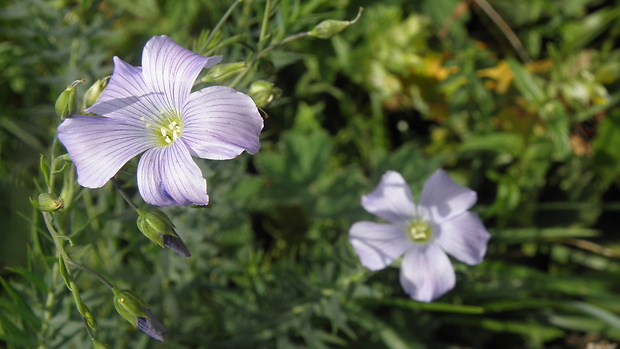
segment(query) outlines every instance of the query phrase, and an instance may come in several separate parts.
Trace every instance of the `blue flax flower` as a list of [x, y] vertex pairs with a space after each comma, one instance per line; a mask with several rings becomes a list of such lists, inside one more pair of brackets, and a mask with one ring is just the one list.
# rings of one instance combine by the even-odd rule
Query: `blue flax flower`
[[206, 159], [221, 160], [234, 158], [244, 151], [255, 154], [260, 148], [259, 135], [263, 127], [263, 120], [251, 98], [228, 87], [214, 85], [191, 93], [193, 84], [202, 69], [211, 67], [221, 61], [221, 56], [207, 57], [199, 55], [180, 46], [167, 36], [157, 36], [149, 40], [143, 50], [142, 67], [135, 67], [114, 56], [114, 71], [108, 85], [97, 102], [84, 112], [101, 116], [74, 115], [63, 122], [58, 129], [58, 137], [65, 146], [77, 169], [79, 185], [90, 188], [101, 188], [129, 160], [142, 153], [137, 170], [137, 181], [140, 194], [147, 203], [159, 206], [170, 206], [207, 205], [209, 201], [206, 181], [192, 156]]
[[362, 197], [362, 205], [365, 210], [389, 222], [390, 223], [357, 222], [351, 228], [349, 234], [350, 241], [363, 266], [371, 270], [383, 269], [399, 257], [403, 256], [400, 268], [400, 282], [406, 293], [413, 299], [424, 302], [429, 302], [439, 297], [455, 286], [455, 273], [447, 254], [469, 265], [481, 264], [490, 237], [477, 214], [468, 211], [478, 198], [475, 192], [457, 184], [442, 170], [437, 170], [424, 184], [419, 204], [415, 205], [408, 185], [398, 172], [390, 171], [384, 174], [377, 188], [371, 193]]

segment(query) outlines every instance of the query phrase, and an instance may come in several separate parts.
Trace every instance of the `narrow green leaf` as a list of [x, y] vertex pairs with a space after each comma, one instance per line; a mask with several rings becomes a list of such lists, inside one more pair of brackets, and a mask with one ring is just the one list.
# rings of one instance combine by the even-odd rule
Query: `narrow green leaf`
[[359, 300], [366, 303], [371, 303], [398, 307], [407, 309], [416, 310], [436, 312], [456, 313], [463, 314], [480, 314], [484, 313], [484, 308], [477, 306], [459, 305], [435, 302], [429, 303], [422, 303], [404, 299], [383, 299], [361, 298]]
[[620, 15], [620, 7], [609, 6], [601, 9], [597, 11], [566, 25], [563, 29], [562, 34], [565, 43], [562, 48], [564, 52], [569, 52], [571, 53], [579, 51], [596, 38], [614, 23]]
[[527, 323], [509, 322], [490, 319], [483, 319], [480, 324], [482, 328], [500, 332], [510, 332], [525, 335], [531, 338], [537, 342], [544, 342], [558, 338], [564, 337], [564, 331], [553, 327], [532, 323]]
[[482, 150], [486, 151], [490, 151], [498, 153], [506, 153], [515, 156], [519, 155], [523, 150], [523, 145], [524, 143], [523, 138], [520, 134], [512, 133], [500, 132], [498, 133], [493, 133], [481, 135], [477, 135], [466, 140], [462, 145], [460, 151], [463, 153], [469, 151], [478, 151]]
[[552, 239], [573, 238], [585, 238], [596, 237], [600, 235], [600, 231], [592, 229], [573, 227], [560, 227], [556, 228], [537, 229], [535, 228], [513, 229], [506, 229], [491, 232], [494, 240], [501, 240], [506, 242], [517, 243], [529, 241], [535, 241]]
[[379, 332], [380, 337], [384, 342], [388, 348], [393, 349], [411, 349], [410, 345], [401, 337], [399, 335], [393, 328], [387, 326], [382, 328]]
[[532, 74], [526, 70], [522, 64], [513, 59], [508, 59], [507, 61], [514, 76], [514, 81], [517, 88], [527, 102], [539, 108], [541, 108], [547, 98], [541, 81]]
[[565, 302], [566, 305], [600, 320], [615, 329], [620, 331], [620, 318], [616, 315], [609, 311], [589, 303], [577, 301]]
[[23, 276], [40, 290], [47, 293], [51, 291], [50, 290], [48, 286], [39, 277], [28, 270], [25, 269], [20, 267], [6, 267], [5, 269], [15, 273]]
[[12, 303], [4, 298], [0, 298], [0, 308], [3, 308], [19, 317], [29, 324], [33, 329], [38, 330], [41, 326], [41, 321], [34, 313], [30, 307], [21, 300], [17, 303]]
[[60, 255], [58, 257], [59, 270], [61, 275], [69, 291], [73, 290], [72, 289], [70, 285], [70, 280], [68, 274], [68, 270], [67, 272], [66, 267], [64, 261]]
[[50, 170], [48, 166], [44, 156], [42, 154], [40, 157], [40, 169], [44, 177], [46, 186], [49, 187], [50, 177]]
[[505, 300], [507, 301], [502, 301], [487, 303], [483, 305], [485, 312], [502, 312], [509, 311], [526, 309], [531, 308], [552, 308], [557, 306], [559, 302], [544, 300]]
[[38, 343], [37, 342], [36, 340], [29, 336], [15, 336], [7, 335], [0, 333], [0, 340], [17, 346], [21, 348], [29, 348], [36, 347]]

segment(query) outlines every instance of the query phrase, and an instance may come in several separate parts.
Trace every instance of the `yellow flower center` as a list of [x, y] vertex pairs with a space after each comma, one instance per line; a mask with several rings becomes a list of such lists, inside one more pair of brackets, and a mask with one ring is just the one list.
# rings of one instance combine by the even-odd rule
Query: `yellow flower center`
[[155, 136], [157, 144], [161, 146], [166, 146], [170, 145], [180, 137], [182, 133], [182, 119], [180, 115], [175, 111], [169, 111], [167, 112], [162, 112], [160, 119], [160, 122], [155, 125], [147, 123], [146, 126], [147, 128], [151, 128]]
[[408, 237], [414, 242], [418, 243], [422, 243], [426, 242], [431, 238], [432, 234], [432, 228], [429, 223], [419, 219], [416, 219], [411, 223], [407, 229]]

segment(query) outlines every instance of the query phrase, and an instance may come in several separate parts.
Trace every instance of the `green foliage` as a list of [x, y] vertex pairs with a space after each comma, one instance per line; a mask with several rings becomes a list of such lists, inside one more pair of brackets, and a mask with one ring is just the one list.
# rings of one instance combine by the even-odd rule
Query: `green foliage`
[[[115, 348], [162, 348], [116, 314], [110, 291], [93, 275], [60, 259], [40, 213], [30, 203], [48, 186], [64, 200], [64, 208], [54, 214], [54, 223], [65, 231], [61, 242], [72, 259], [115, 281], [118, 289], [134, 289], [168, 330], [166, 348], [585, 348], [590, 343], [620, 342], [620, 244], [616, 235], [620, 195], [620, 86], [619, 9], [615, 2], [538, 0], [522, 2], [508, 0], [336, 1], [321, 0], [241, 1], [8, 0], [0, 9], [0, 158], [1, 228], [0, 233], [0, 346], [11, 348], [87, 348], [94, 345], [85, 327], [90, 327], [100, 347], [106, 343]], [[266, 120], [259, 153], [251, 158], [247, 153], [231, 161], [199, 161], [208, 182], [211, 202], [207, 208], [164, 208], [193, 257], [185, 259], [148, 241], [135, 224], [137, 216], [110, 185], [94, 190], [78, 187], [74, 169], [65, 157], [49, 158], [58, 121], [53, 106], [59, 94], [76, 78], [89, 81], [75, 90], [80, 102], [88, 85], [111, 74], [113, 55], [139, 66], [140, 49], [150, 36], [164, 34], [204, 55], [223, 54], [227, 70], [200, 79], [234, 87], [249, 94], [257, 81]], [[348, 230], [355, 221], [374, 219], [360, 207], [360, 196], [373, 190], [385, 170], [399, 170], [418, 196], [425, 178], [442, 166], [456, 181], [478, 192], [478, 211], [492, 235], [484, 263], [471, 267], [456, 263], [457, 288], [430, 304], [412, 302], [400, 287], [397, 265], [374, 273], [362, 268], [347, 239]], [[327, 40], [307, 36], [323, 20], [349, 21], [362, 5], [365, 9], [358, 21]], [[132, 174], [119, 174], [129, 195], [138, 199]], [[82, 324], [86, 313], [97, 319], [98, 328]]]

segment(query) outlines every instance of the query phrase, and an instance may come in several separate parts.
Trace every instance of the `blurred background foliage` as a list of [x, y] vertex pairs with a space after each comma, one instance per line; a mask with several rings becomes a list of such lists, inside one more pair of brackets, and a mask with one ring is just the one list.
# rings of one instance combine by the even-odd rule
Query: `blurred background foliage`
[[[60, 92], [76, 78], [93, 82], [112, 73], [112, 55], [139, 66], [142, 46], [151, 36], [165, 34], [200, 54], [224, 54], [224, 62], [247, 62], [240, 74], [215, 81], [248, 92], [253, 81], [267, 80], [265, 123], [260, 153], [227, 161], [199, 161], [208, 182], [212, 201], [207, 209], [166, 208], [193, 256], [186, 260], [150, 244], [135, 227], [136, 216], [110, 186], [90, 191], [65, 183], [65, 190], [76, 189], [80, 198], [66, 212], [74, 243], [70, 255], [142, 295], [169, 331], [167, 343], [156, 342], [130, 326], [114, 312], [111, 293], [88, 274], [75, 273], [85, 301], [99, 322], [97, 339], [118, 348], [609, 348], [620, 341], [619, 185], [620, 165], [620, 1], [494, 0], [270, 0], [221, 1], [199, 0], [4, 0], [0, 2], [0, 174], [0, 267], [0, 345], [12, 348], [88, 348], [90, 340], [58, 271], [57, 255], [38, 215], [28, 202], [38, 194], [40, 154], [47, 154], [59, 122], [52, 105]], [[476, 208], [492, 234], [485, 262], [472, 268], [456, 263], [457, 287], [430, 305], [411, 301], [401, 289], [396, 266], [372, 274], [361, 267], [348, 242], [347, 233], [353, 221], [373, 218], [360, 207], [360, 196], [371, 191], [386, 170], [400, 171], [418, 194], [425, 179], [438, 167], [446, 168], [454, 179], [479, 193]], [[365, 8], [359, 21], [331, 39], [303, 38], [265, 52], [266, 47], [328, 19], [352, 20], [361, 5]], [[209, 33], [232, 4], [231, 16], [214, 36]], [[267, 1], [270, 5], [266, 32], [260, 33]], [[121, 174], [121, 179], [132, 189], [132, 175]]]

